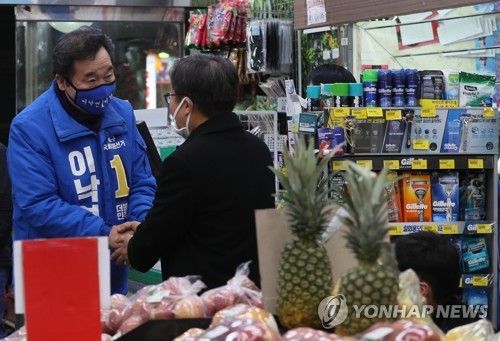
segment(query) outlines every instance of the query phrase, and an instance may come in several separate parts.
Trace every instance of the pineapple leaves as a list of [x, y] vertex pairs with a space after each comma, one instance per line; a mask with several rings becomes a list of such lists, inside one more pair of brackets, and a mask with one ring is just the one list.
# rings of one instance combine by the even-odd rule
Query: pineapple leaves
[[345, 178], [347, 185], [347, 192], [339, 192], [341, 200], [338, 204], [343, 207], [350, 214], [346, 217], [340, 217], [341, 221], [349, 228], [345, 233], [347, 245], [354, 253], [359, 261], [368, 264], [376, 262], [380, 256], [382, 248], [385, 242], [384, 240], [388, 232], [386, 188], [390, 180], [387, 179], [388, 169], [383, 169], [378, 175], [366, 168], [360, 166], [353, 162], [349, 161], [347, 170], [345, 174]]
[[328, 189], [328, 184], [332, 175], [326, 177], [328, 163], [334, 155], [336, 150], [332, 152], [320, 159], [315, 152], [313, 143], [307, 143], [303, 137], [296, 140], [294, 156], [286, 147], [284, 154], [284, 161], [286, 169], [286, 174], [284, 174], [278, 169], [270, 168], [277, 177], [286, 192], [283, 198], [285, 202], [287, 210], [287, 217], [292, 234], [297, 238], [311, 244], [319, 244], [321, 236], [328, 226], [330, 215], [327, 207], [329, 203], [327, 199]]

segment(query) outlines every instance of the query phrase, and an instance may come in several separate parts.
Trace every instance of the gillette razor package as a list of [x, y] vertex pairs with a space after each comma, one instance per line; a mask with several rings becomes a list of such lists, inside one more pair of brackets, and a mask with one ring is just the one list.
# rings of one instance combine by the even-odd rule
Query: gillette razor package
[[[463, 303], [473, 307], [480, 306], [485, 308], [484, 312], [488, 313], [487, 312], [488, 302], [488, 292], [487, 288], [464, 288], [464, 299]], [[481, 318], [485, 318], [488, 316], [481, 316]]]
[[402, 153], [419, 154], [440, 153], [447, 117], [448, 109], [436, 109], [436, 117], [421, 117], [421, 111], [416, 111], [416, 113], [413, 117], [412, 121], [407, 123], [407, 127], [405, 137], [406, 142], [403, 146]]
[[489, 258], [487, 250], [486, 241], [484, 237], [464, 237], [462, 241], [462, 259], [464, 272], [468, 273], [489, 268]]
[[485, 172], [480, 170], [474, 171], [468, 170], [460, 183], [460, 220], [467, 220], [469, 221], [486, 220], [486, 182]]
[[400, 120], [388, 120], [386, 126], [385, 135], [382, 153], [400, 153], [402, 148], [406, 126], [406, 119]]
[[468, 111], [464, 109], [449, 109], [448, 112], [444, 134], [441, 149], [441, 153], [458, 153], [460, 149], [462, 129], [462, 124], [461, 115], [465, 114]]
[[409, 172], [404, 172], [402, 181], [403, 201], [403, 218], [405, 222], [428, 222], [432, 221], [431, 183], [429, 174], [425, 173]]
[[498, 152], [498, 134], [497, 117], [484, 117], [484, 109], [468, 109], [467, 112], [461, 115], [461, 137], [460, 152], [474, 153], [489, 152]]
[[397, 180], [398, 176], [397, 172], [393, 171], [389, 171], [387, 175], [389, 182], [385, 187], [387, 196], [386, 195], [387, 200], [388, 220], [390, 222], [399, 222], [403, 221], [401, 206], [401, 197], [400, 192], [399, 181]]
[[382, 150], [382, 146], [384, 141], [385, 125], [386, 121], [385, 118], [367, 118], [369, 119], [358, 120], [354, 129], [354, 133], [353, 140], [355, 147], [355, 153], [380, 153]]
[[432, 220], [435, 222], [444, 222], [459, 221], [459, 177], [458, 172], [433, 172], [431, 175], [432, 199]]

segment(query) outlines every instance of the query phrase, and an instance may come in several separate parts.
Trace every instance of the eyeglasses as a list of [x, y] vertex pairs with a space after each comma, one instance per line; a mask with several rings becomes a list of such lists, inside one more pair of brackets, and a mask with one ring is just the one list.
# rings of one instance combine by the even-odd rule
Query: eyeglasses
[[171, 98], [173, 96], [183, 96], [185, 95], [178, 94], [174, 94], [167, 92], [164, 96], [165, 100], [168, 105], [170, 104]]

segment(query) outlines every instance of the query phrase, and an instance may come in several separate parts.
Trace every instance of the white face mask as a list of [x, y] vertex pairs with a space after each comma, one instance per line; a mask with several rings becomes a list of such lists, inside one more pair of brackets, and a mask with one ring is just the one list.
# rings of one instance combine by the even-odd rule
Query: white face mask
[[174, 112], [173, 117], [172, 126], [175, 132], [186, 139], [190, 134], [188, 126], [189, 124], [191, 113], [188, 114], [186, 121], [186, 126], [182, 128], [178, 128], [176, 121], [176, 117], [178, 113], [179, 110], [186, 99], [186, 97], [184, 97], [181, 101], [178, 106]]

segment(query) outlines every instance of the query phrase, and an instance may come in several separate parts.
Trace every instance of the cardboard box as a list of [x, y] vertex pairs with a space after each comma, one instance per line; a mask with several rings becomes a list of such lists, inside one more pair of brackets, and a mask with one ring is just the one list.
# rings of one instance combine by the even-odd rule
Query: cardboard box
[[[278, 270], [281, 253], [286, 243], [292, 239], [290, 231], [287, 225], [286, 210], [282, 209], [267, 209], [256, 211], [256, 221], [259, 261], [264, 308], [272, 314], [276, 314], [275, 304], [277, 296]], [[326, 246], [332, 264], [333, 278], [335, 283], [346, 270], [357, 265], [357, 261], [351, 251], [346, 248], [343, 231], [347, 228], [343, 225], [339, 230], [332, 235]], [[337, 211], [337, 207], [332, 207], [332, 218]]]

